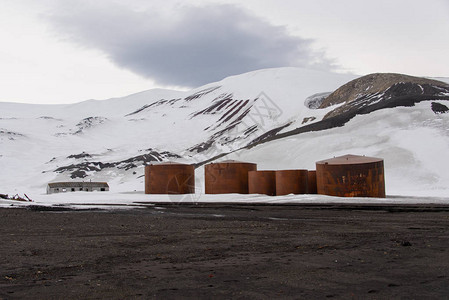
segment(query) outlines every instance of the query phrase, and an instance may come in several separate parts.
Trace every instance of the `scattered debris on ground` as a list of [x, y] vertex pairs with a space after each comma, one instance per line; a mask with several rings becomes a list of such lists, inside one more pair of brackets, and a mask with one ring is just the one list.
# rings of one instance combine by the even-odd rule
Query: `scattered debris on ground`
[[0, 199], [11, 200], [27, 202], [33, 202], [33, 200], [29, 198], [25, 193], [23, 198], [17, 194], [13, 196], [10, 197], [8, 194], [0, 194]]

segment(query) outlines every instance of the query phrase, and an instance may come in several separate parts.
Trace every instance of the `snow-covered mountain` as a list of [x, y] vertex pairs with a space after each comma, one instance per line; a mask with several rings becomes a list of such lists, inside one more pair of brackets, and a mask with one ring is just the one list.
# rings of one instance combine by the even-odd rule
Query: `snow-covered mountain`
[[[170, 160], [193, 163], [199, 166], [197, 176], [201, 182], [203, 163], [223, 157], [257, 162], [260, 168], [314, 168], [315, 161], [346, 153], [362, 154], [386, 158], [387, 194], [404, 193], [411, 188], [440, 195], [448, 190], [449, 180], [445, 170], [449, 165], [443, 158], [449, 149], [449, 114], [444, 113], [449, 101], [449, 85], [437, 81], [379, 74], [354, 80], [356, 76], [295, 68], [261, 70], [231, 77], [187, 92], [163, 90], [151, 90], [121, 98], [99, 101], [91, 100], [69, 105], [41, 105], [0, 103], [0, 192], [10, 193], [25, 192], [44, 193], [47, 182], [74, 178], [85, 180], [104, 180], [110, 182], [111, 190], [122, 191], [143, 190], [143, 167], [145, 163]], [[357, 86], [357, 91], [347, 87], [346, 83]], [[430, 158], [441, 157], [437, 164]], [[405, 178], [404, 171], [411, 175]]]

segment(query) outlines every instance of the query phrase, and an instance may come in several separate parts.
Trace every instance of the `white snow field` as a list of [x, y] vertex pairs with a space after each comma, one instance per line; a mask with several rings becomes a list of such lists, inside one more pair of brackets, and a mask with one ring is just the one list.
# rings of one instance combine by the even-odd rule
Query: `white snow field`
[[[265, 143], [250, 149], [239, 149], [255, 138], [272, 129], [284, 126], [283, 132], [321, 120], [325, 114], [336, 107], [324, 109], [311, 109], [305, 106], [305, 100], [312, 95], [333, 91], [357, 76], [294, 68], [278, 68], [261, 70], [227, 78], [187, 92], [163, 90], [150, 90], [125, 97], [99, 101], [91, 100], [69, 105], [37, 105], [0, 102], [0, 193], [12, 195], [26, 193], [34, 202], [21, 203], [16, 201], [0, 200], [0, 207], [24, 205], [107, 206], [126, 208], [140, 206], [139, 202], [168, 202], [181, 203], [214, 202], [281, 203], [449, 203], [449, 114], [435, 114], [431, 109], [431, 101], [424, 101], [412, 107], [400, 107], [379, 110], [369, 114], [357, 116], [343, 126], [321, 131], [304, 133]], [[233, 152], [218, 160], [232, 159], [257, 163], [259, 170], [280, 169], [315, 169], [315, 161], [346, 154], [356, 154], [383, 158], [385, 163], [387, 199], [329, 197], [320, 195], [293, 195], [273, 197], [261, 195], [204, 195], [204, 167], [196, 169], [196, 195], [144, 195], [144, 165], [142, 161], [133, 161], [134, 166], [127, 168], [124, 163], [95, 170], [96, 163], [117, 163], [151, 152], [162, 153], [166, 151], [179, 157], [164, 156], [164, 160], [197, 163], [224, 152]], [[50, 182], [71, 180], [108, 181], [110, 192], [82, 192], [46, 195], [46, 185]], [[84, 178], [70, 179], [71, 171], [55, 172], [57, 168], [84, 163], [89, 167]], [[188, 150], [207, 141], [212, 141], [209, 148], [202, 152]], [[212, 105], [223, 101], [223, 111]], [[449, 101], [438, 100], [443, 104], [449, 107]], [[251, 133], [245, 132], [250, 127], [255, 128]], [[89, 156], [75, 156], [84, 153]]]
[[79, 209], [127, 209], [144, 208], [149, 206], [157, 208], [163, 212], [164, 207], [158, 207], [158, 203], [163, 204], [170, 203], [174, 205], [181, 205], [185, 204], [192, 205], [207, 203], [246, 204], [349, 204], [376, 205], [445, 205], [449, 204], [449, 199], [446, 197], [425, 197], [387, 196], [387, 198], [355, 198], [336, 197], [321, 195], [293, 195], [277, 196], [230, 194], [214, 195], [207, 195], [203, 193], [199, 193], [187, 195], [146, 195], [141, 191], [131, 193], [109, 192], [79, 192], [47, 195], [43, 194], [35, 194], [32, 202], [23, 202], [12, 200], [0, 200], [0, 208], [14, 208], [32, 206], [56, 207], [60, 208]]

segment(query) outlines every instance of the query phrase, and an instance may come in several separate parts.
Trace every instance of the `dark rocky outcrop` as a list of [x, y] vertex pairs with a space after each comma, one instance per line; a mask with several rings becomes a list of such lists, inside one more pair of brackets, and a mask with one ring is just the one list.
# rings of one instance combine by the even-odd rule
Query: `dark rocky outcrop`
[[376, 73], [356, 79], [342, 86], [326, 98], [319, 108], [324, 108], [341, 103], [342, 105], [328, 113], [324, 118], [325, 119], [337, 116], [346, 113], [354, 113], [359, 114], [368, 113], [375, 110], [383, 108], [390, 108], [400, 106], [412, 106], [416, 103], [427, 100], [438, 100], [449, 99], [449, 85], [439, 81], [397, 74], [387, 74]]
[[25, 137], [25, 135], [15, 132], [7, 130], [7, 129], [0, 128], [0, 140], [4, 137], [8, 138], [10, 140], [15, 140], [20, 137]]
[[[126, 159], [121, 161], [115, 162], [109, 162], [105, 163], [98, 161], [85, 161], [57, 168], [54, 172], [58, 173], [62, 173], [69, 172], [72, 179], [77, 178], [83, 178], [88, 176], [86, 172], [91, 172], [93, 171], [98, 172], [108, 168], [116, 168], [125, 170], [129, 170], [148, 163], [165, 161], [174, 158], [181, 158], [179, 155], [166, 151], [159, 152], [150, 148], [151, 149], [144, 150], [146, 153]], [[85, 159], [88, 156], [84, 156]]]
[[159, 100], [150, 104], [145, 105], [135, 111], [125, 115], [125, 117], [128, 116], [135, 115], [148, 109], [157, 107], [165, 104], [170, 105], [172, 105], [181, 100], [183, 100], [180, 98], [176, 98], [178, 99], [172, 99], [168, 100], [164, 99]]
[[215, 86], [213, 87], [207, 88], [199, 91], [185, 98], [184, 97], [185, 101], [191, 101], [202, 97], [220, 88], [222, 86]]
[[441, 87], [447, 91], [449, 84], [440, 81], [394, 73], [374, 73], [353, 80], [342, 86], [332, 93], [324, 100], [320, 106], [320, 108], [324, 108], [345, 102], [346, 103], [352, 102], [364, 96], [379, 94], [383, 93], [388, 90], [394, 85], [403, 83], [406, 84], [399, 88], [394, 89], [392, 94], [396, 96], [413, 95], [421, 94], [426, 95], [438, 93], [438, 91], [421, 89], [419, 86], [430, 86]]
[[449, 112], [449, 108], [445, 105], [437, 102], [432, 102], [431, 104], [431, 108], [434, 113], [437, 114], [447, 113]]
[[68, 159], [72, 158], [76, 159], [85, 158], [89, 158], [93, 157], [89, 154], [83, 151], [82, 153], [78, 154], [71, 155], [66, 158], [70, 158]]
[[73, 133], [74, 135], [78, 134], [82, 134], [85, 130], [101, 124], [102, 124], [108, 120], [107, 118], [99, 116], [94, 116], [96, 117], [89, 117], [82, 120], [77, 124], [76, 125], [78, 128], [78, 130]]

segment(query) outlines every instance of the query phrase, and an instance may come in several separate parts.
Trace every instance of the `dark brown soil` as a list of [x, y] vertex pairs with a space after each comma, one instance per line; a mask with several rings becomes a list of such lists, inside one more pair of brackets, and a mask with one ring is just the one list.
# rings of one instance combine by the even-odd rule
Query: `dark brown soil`
[[0, 209], [0, 299], [175, 299], [180, 298], [203, 299], [307, 299], [326, 298], [389, 299], [393, 298], [416, 299], [447, 299], [449, 292], [449, 207], [398, 207], [326, 206], [212, 205], [182, 206], [168, 205], [158, 208], [138, 209], [127, 211], [42, 211], [38, 209]]

